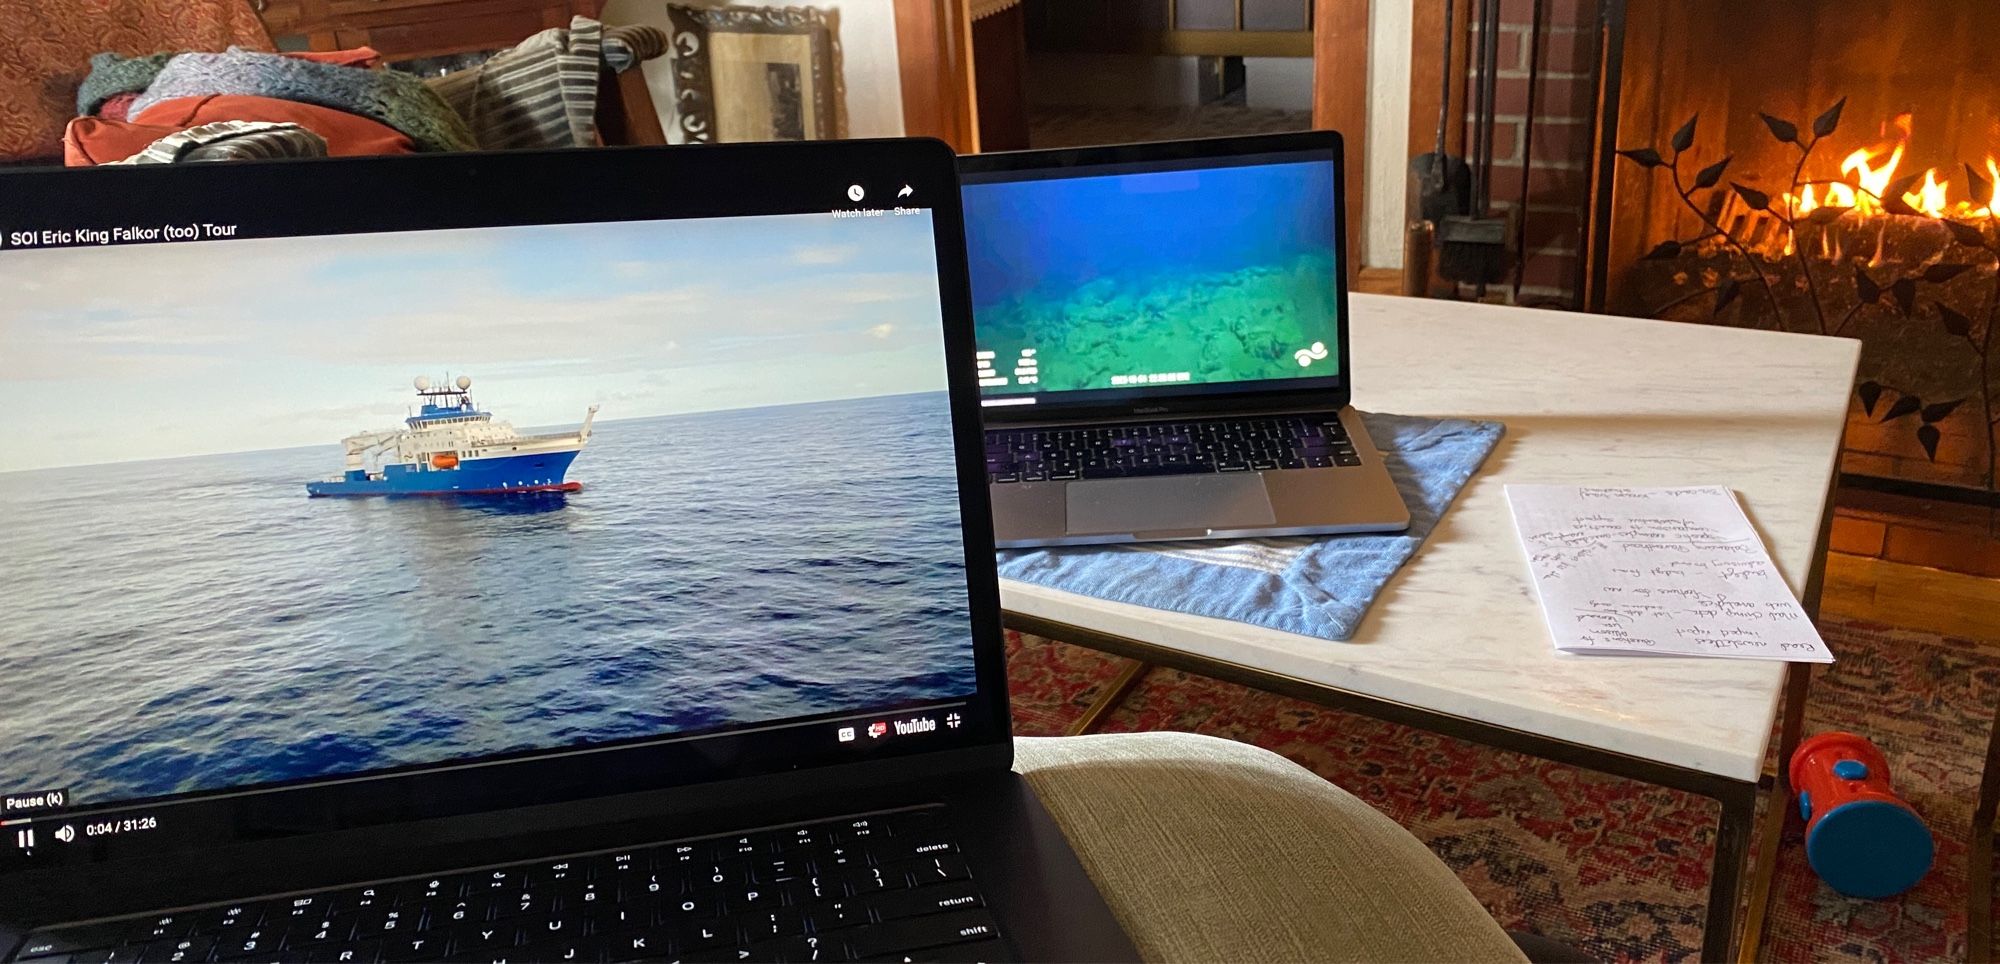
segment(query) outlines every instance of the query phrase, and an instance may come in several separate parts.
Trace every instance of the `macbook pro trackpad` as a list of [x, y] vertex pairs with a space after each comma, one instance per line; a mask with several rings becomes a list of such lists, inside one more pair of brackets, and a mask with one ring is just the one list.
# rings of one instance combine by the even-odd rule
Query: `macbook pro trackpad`
[[1134, 533], [1195, 530], [1191, 535], [1206, 534], [1200, 530], [1233, 529], [1272, 525], [1275, 518], [1261, 475], [1254, 473], [1229, 473], [1223, 474], [1101, 480], [1067, 485], [1067, 531], [1072, 534]]

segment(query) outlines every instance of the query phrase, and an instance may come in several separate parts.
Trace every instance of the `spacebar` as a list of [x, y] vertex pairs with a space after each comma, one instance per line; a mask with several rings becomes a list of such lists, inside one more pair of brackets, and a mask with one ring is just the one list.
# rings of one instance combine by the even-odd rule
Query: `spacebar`
[[1183, 465], [1116, 466], [1101, 468], [1085, 468], [1081, 470], [1081, 478], [1088, 479], [1145, 477], [1210, 473], [1214, 471], [1213, 466], [1204, 464], [1189, 464]]

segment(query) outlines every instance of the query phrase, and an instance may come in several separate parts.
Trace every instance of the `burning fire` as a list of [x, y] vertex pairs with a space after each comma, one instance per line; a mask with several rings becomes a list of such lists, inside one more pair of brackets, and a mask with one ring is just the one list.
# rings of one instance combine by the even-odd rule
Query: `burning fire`
[[[1806, 184], [1799, 195], [1785, 194], [1784, 198], [1796, 216], [1803, 216], [1821, 207], [1848, 209], [1863, 217], [1885, 213], [1884, 202], [1904, 156], [1912, 128], [1911, 114], [1901, 114], [1891, 124], [1898, 134], [1892, 142], [1851, 152], [1841, 163], [1840, 172], [1848, 180], [1825, 183], [1823, 193], [1814, 190], [1821, 185]], [[1949, 180], [1940, 178], [1937, 168], [1926, 169], [1920, 182], [1897, 198], [1923, 216], [1935, 219], [1968, 219], [1993, 218], [2000, 209], [2000, 162], [1990, 155], [1986, 159], [1988, 197], [1954, 202], [1949, 201]]]

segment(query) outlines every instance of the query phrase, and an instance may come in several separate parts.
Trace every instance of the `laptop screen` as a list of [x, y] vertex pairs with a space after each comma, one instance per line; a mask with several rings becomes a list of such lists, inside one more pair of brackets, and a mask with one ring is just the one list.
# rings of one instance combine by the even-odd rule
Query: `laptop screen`
[[1155, 394], [1219, 393], [1272, 385], [1327, 384], [1341, 375], [1335, 168], [1331, 155], [1299, 152], [1172, 161], [1018, 169], [968, 174], [963, 190], [977, 334], [980, 385], [987, 407], [1056, 402], [1096, 402]]
[[829, 185], [815, 211], [321, 232], [313, 222], [254, 215], [218, 199], [213, 219], [181, 222], [135, 206], [129, 219], [14, 222], [0, 257], [0, 741], [1, 845], [16, 856], [76, 849], [185, 816], [176, 806], [252, 791], [322, 787], [445, 772], [479, 780], [561, 772], [589, 790], [631, 789], [635, 767], [659, 784], [943, 746], [967, 723], [977, 688], [968, 552], [956, 461], [935, 211], [879, 204], [916, 172], [949, 182], [944, 171], [877, 171], [868, 186]]

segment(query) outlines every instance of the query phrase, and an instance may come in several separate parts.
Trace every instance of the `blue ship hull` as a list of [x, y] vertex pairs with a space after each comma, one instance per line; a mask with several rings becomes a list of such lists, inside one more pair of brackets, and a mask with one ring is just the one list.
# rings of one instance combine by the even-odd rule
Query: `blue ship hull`
[[467, 460], [450, 469], [435, 469], [412, 463], [386, 465], [378, 478], [360, 470], [350, 470], [341, 479], [309, 482], [306, 486], [309, 496], [409, 496], [490, 494], [577, 491], [581, 483], [565, 481], [564, 476], [580, 450]]

